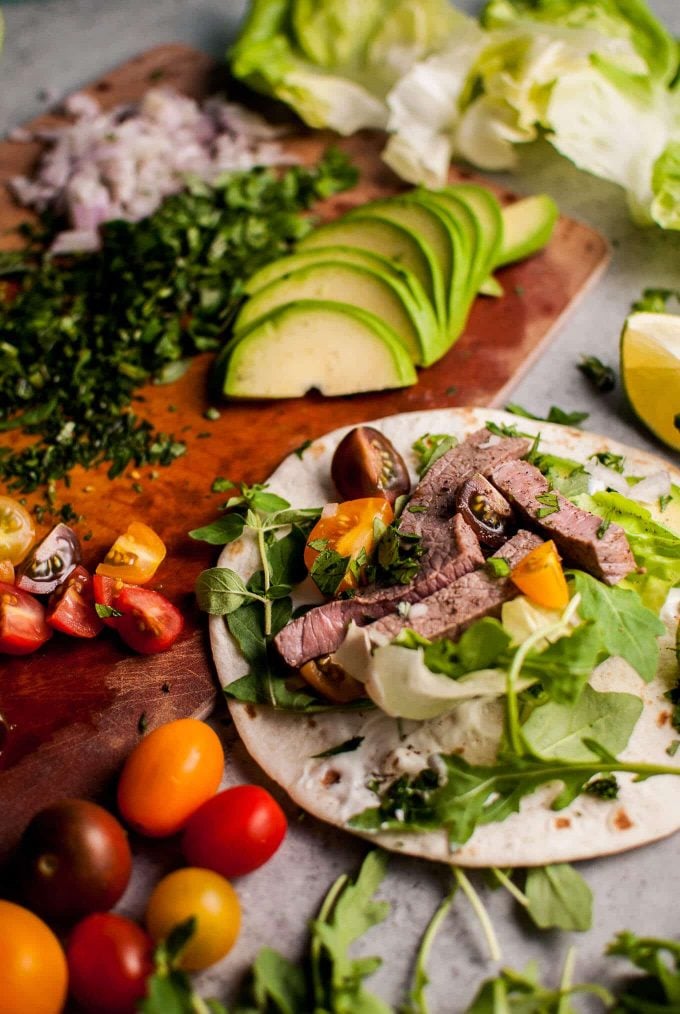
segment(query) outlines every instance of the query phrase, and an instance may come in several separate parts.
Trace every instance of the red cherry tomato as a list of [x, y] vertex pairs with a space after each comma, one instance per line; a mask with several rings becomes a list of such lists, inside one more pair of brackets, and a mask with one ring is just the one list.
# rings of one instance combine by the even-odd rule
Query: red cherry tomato
[[84, 567], [79, 564], [62, 585], [53, 592], [48, 603], [47, 614], [47, 623], [53, 628], [69, 635], [77, 637], [90, 638], [97, 636], [103, 628], [103, 624], [95, 609], [92, 577]]
[[132, 860], [126, 833], [119, 821], [103, 807], [85, 800], [65, 799], [48, 806], [33, 817], [23, 834], [18, 850], [15, 871], [21, 897], [28, 907], [50, 921], [72, 922], [94, 911], [105, 911], [114, 906], [124, 892], [130, 876]]
[[172, 646], [179, 636], [183, 628], [183, 617], [177, 608], [167, 599], [159, 593], [149, 589], [125, 585], [114, 599], [114, 608], [123, 614], [116, 618], [115, 628], [125, 643], [130, 647], [143, 654], [151, 654], [166, 650]]
[[93, 579], [94, 601], [112, 611], [112, 616], [102, 616], [103, 622], [117, 630], [127, 645], [140, 653], [151, 654], [170, 648], [183, 630], [183, 617], [173, 604], [158, 592], [126, 583], [97, 573]]
[[190, 718], [172, 721], [157, 728], [143, 738], [127, 759], [120, 777], [117, 794], [119, 810], [125, 821], [141, 833], [153, 837], [162, 837], [176, 833], [184, 827], [191, 814], [217, 791], [224, 769], [224, 752], [218, 736], [206, 723]]
[[75, 926], [67, 947], [67, 956], [71, 994], [86, 1014], [135, 1014], [138, 1001], [146, 994], [146, 980], [153, 970], [153, 941], [139, 926], [127, 918], [112, 913], [104, 914], [100, 913], [89, 916]]
[[182, 852], [189, 865], [210, 869], [227, 878], [252, 872], [269, 860], [282, 842], [287, 829], [286, 817], [278, 804], [266, 790], [256, 785], [244, 785], [227, 789], [203, 803], [187, 822], [182, 842]]
[[52, 631], [46, 623], [44, 606], [31, 595], [9, 584], [0, 581], [0, 653], [19, 655], [31, 653], [43, 645], [52, 635]]

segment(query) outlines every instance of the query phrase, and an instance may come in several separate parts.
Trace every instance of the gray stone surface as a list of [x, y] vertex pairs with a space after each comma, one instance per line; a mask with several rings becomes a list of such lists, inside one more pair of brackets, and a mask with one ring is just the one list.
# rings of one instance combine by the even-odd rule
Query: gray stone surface
[[[620, 189], [578, 172], [544, 145], [533, 145], [523, 153], [519, 173], [501, 179], [521, 192], [547, 191], [555, 196], [564, 212], [599, 228], [613, 244], [612, 264], [606, 276], [570, 315], [551, 347], [515, 389], [513, 399], [540, 413], [552, 404], [591, 411], [588, 427], [647, 449], [662, 451], [632, 420], [619, 393], [595, 398], [574, 365], [582, 352], [598, 354], [605, 362], [616, 364], [620, 327], [630, 304], [646, 286], [680, 286], [680, 235], [636, 228], [629, 221]], [[183, 40], [220, 56], [243, 14], [246, 0], [116, 0], [32, 0], [4, 7], [6, 42], [0, 61], [0, 131], [23, 122], [45, 107], [45, 92], [51, 102], [128, 57], [161, 42]], [[603, 981], [622, 970], [621, 962], [602, 962], [603, 947], [616, 931], [627, 927], [648, 935], [680, 935], [673, 873], [679, 857], [677, 837], [632, 853], [582, 864], [581, 869], [595, 892], [595, 926], [587, 935], [539, 934], [528, 926], [505, 891], [490, 892], [474, 877], [489, 908], [503, 948], [504, 963], [517, 967], [536, 957], [549, 982], [555, 983], [568, 946], [578, 946], [577, 978]], [[233, 953], [199, 980], [202, 988], [225, 998], [262, 944], [269, 944], [294, 957], [301, 951], [308, 921], [334, 877], [357, 866], [366, 845], [340, 831], [323, 826], [287, 805], [291, 828], [284, 846], [270, 864], [237, 883], [244, 910], [243, 932]], [[380, 952], [386, 962], [374, 980], [375, 989], [393, 1004], [401, 1000], [420, 933], [451, 881], [447, 870], [404, 858], [393, 858], [383, 894], [394, 903], [389, 921], [365, 939], [364, 953]], [[450, 1014], [464, 1010], [478, 983], [492, 972], [478, 924], [464, 900], [459, 897], [437, 941], [430, 962], [431, 1014]], [[133, 881], [120, 907], [129, 914], [141, 915], [151, 882], [180, 861], [175, 844], [139, 849]], [[229, 730], [220, 725], [228, 752], [228, 781], [263, 780]], [[676, 0], [655, 0], [649, 5], [680, 35], [680, 8]], [[471, 0], [460, 6], [477, 13], [481, 5]]]

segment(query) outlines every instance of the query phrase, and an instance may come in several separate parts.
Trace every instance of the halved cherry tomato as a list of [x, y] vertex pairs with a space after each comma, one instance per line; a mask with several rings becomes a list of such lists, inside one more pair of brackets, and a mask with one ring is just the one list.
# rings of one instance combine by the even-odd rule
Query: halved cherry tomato
[[171, 872], [158, 883], [149, 900], [145, 920], [151, 936], [158, 941], [166, 937], [176, 925], [193, 916], [196, 920], [196, 928], [193, 936], [179, 958], [180, 967], [191, 971], [204, 969], [226, 955], [236, 940], [240, 927], [240, 905], [235, 891], [228, 881], [213, 871], [189, 867]]
[[205, 723], [194, 719], [179, 719], [158, 727], [142, 739], [126, 760], [119, 782], [117, 796], [119, 810], [125, 821], [142, 834], [152, 837], [161, 837], [171, 835], [182, 829], [193, 812], [217, 791], [224, 769], [224, 753], [218, 735]]
[[36, 595], [48, 595], [64, 582], [81, 560], [81, 551], [79, 539], [75, 531], [64, 523], [59, 523], [34, 547], [18, 568], [16, 578], [17, 587]]
[[183, 628], [183, 617], [174, 605], [158, 592], [134, 586], [124, 585], [113, 601], [113, 608], [121, 612], [121, 616], [115, 618], [114, 627], [128, 646], [143, 654], [152, 654], [166, 650], [177, 640]]
[[43, 921], [26, 908], [4, 900], [0, 900], [0, 1010], [5, 1014], [57, 1014], [62, 1011], [67, 989], [67, 962], [61, 947], [55, 935]]
[[0, 495], [0, 560], [7, 560], [14, 564], [19, 563], [26, 555], [35, 537], [35, 528], [31, 516], [22, 504], [12, 498]]
[[12, 585], [0, 581], [0, 653], [15, 655], [23, 655], [33, 652], [43, 645], [53, 634], [45, 619], [45, 609], [37, 599]]
[[91, 1014], [134, 1014], [138, 1009], [138, 1003], [146, 994], [148, 976], [153, 972], [153, 941], [143, 929], [129, 919], [114, 913], [97, 913], [82, 920], [74, 929], [67, 947], [67, 954], [71, 994], [78, 1004], [78, 1010]]
[[150, 527], [141, 522], [132, 522], [124, 533], [118, 537], [102, 562], [96, 567], [97, 574], [130, 582], [134, 584], [144, 584], [149, 581], [166, 555], [166, 549], [164, 543]]
[[384, 498], [370, 497], [328, 505], [320, 519], [310, 533], [304, 553], [305, 564], [310, 572], [314, 563], [324, 549], [332, 550], [351, 561], [336, 589], [336, 593], [357, 587], [358, 579], [353, 562], [357, 561], [360, 572], [363, 559], [367, 563], [376, 545], [375, 528], [376, 521], [389, 525], [394, 516], [391, 504]]
[[203, 803], [187, 822], [182, 841], [182, 852], [189, 865], [212, 870], [226, 877], [240, 876], [258, 868], [270, 859], [283, 840], [287, 829], [286, 818], [280, 806], [267, 790], [257, 785], [239, 785], [224, 790]]
[[516, 586], [534, 602], [547, 608], [560, 609], [566, 607], [569, 601], [569, 591], [555, 543], [550, 539], [527, 554], [511, 572], [510, 578]]
[[103, 624], [95, 609], [92, 581], [92, 577], [86, 569], [79, 564], [69, 576], [52, 594], [48, 603], [47, 614], [47, 623], [53, 628], [69, 635], [77, 637], [90, 638], [97, 636], [103, 628]]

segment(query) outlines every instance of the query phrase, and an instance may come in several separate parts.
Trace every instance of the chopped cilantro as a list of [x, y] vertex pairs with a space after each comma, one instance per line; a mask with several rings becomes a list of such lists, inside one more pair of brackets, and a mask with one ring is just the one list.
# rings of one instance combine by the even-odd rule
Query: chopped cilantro
[[511, 571], [509, 563], [502, 557], [494, 557], [492, 556], [486, 560], [486, 570], [494, 577], [505, 577], [509, 575]]
[[536, 511], [535, 516], [537, 519], [541, 519], [559, 511], [560, 509], [557, 493], [551, 492], [536, 496], [537, 501], [544, 505]]

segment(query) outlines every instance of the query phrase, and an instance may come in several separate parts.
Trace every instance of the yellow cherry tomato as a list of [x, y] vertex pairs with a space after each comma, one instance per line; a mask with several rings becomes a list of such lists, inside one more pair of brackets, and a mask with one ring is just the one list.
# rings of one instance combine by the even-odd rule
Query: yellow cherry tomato
[[8, 560], [4, 560], [0, 559], [0, 582], [7, 584], [14, 585], [15, 575], [14, 565]]
[[66, 996], [68, 979], [67, 962], [63, 951], [55, 935], [43, 921], [26, 908], [0, 899], [0, 1011], [4, 1014], [56, 1014], [62, 1010]]
[[[354, 500], [332, 505], [319, 520], [310, 533], [304, 553], [305, 566], [310, 570], [323, 549], [333, 550], [350, 561], [346, 572], [336, 588], [336, 593], [355, 588], [358, 583], [356, 568], [361, 573], [362, 561], [368, 562], [376, 546], [375, 527], [376, 521], [388, 526], [392, 522], [394, 515], [392, 506], [385, 498], [371, 497]], [[350, 567], [351, 563], [357, 563], [357, 568]]]
[[35, 538], [35, 528], [31, 516], [22, 504], [10, 497], [0, 495], [0, 561], [8, 561], [14, 565], [20, 563], [26, 555]]
[[132, 522], [124, 533], [118, 537], [102, 562], [96, 567], [96, 573], [108, 577], [136, 584], [144, 584], [152, 578], [166, 554], [166, 549], [162, 539], [148, 526], [141, 522]]
[[224, 753], [219, 737], [205, 722], [189, 718], [172, 721], [159, 727], [144, 737], [127, 758], [118, 783], [117, 798], [119, 810], [125, 821], [140, 833], [152, 837], [162, 837], [177, 833], [200, 805], [216, 793], [224, 770]]
[[558, 609], [565, 608], [569, 601], [569, 594], [567, 584], [555, 543], [551, 539], [527, 554], [511, 572], [511, 580], [527, 597], [537, 604], [547, 608]]
[[149, 900], [145, 918], [148, 931], [156, 941], [165, 938], [175, 926], [193, 916], [196, 920], [196, 929], [180, 959], [180, 966], [189, 971], [201, 970], [215, 963], [227, 954], [237, 939], [241, 920], [239, 899], [229, 881], [213, 871], [194, 867], [186, 867], [169, 874], [158, 883]]

